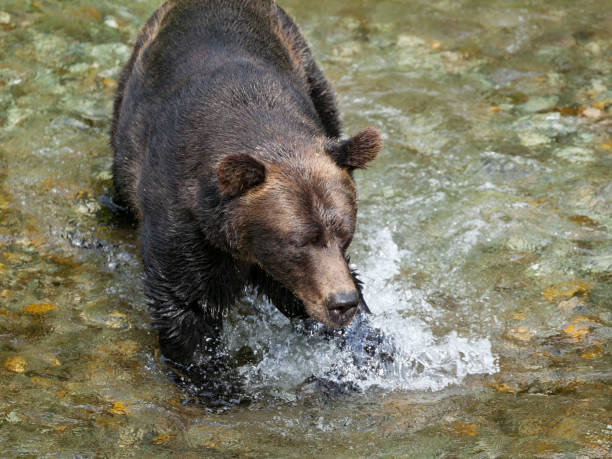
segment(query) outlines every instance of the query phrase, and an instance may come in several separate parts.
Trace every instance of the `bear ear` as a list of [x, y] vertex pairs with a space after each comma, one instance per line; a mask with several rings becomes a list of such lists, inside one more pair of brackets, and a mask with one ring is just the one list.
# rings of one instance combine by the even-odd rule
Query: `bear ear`
[[382, 139], [379, 131], [370, 126], [353, 137], [336, 143], [331, 146], [328, 151], [331, 156], [339, 166], [350, 171], [357, 169], [365, 169], [368, 163], [376, 157], [382, 148]]
[[265, 178], [265, 166], [260, 162], [254, 158], [246, 154], [234, 154], [223, 157], [217, 165], [215, 170], [219, 186], [223, 195], [231, 197], [235, 197], [256, 186], [264, 182]]

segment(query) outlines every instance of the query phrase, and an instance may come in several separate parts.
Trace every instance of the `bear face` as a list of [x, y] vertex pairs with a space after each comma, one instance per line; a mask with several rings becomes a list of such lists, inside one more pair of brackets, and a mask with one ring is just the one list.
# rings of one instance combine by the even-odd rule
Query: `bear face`
[[223, 158], [216, 167], [217, 178], [222, 193], [233, 198], [229, 213], [236, 239], [235, 256], [243, 261], [258, 265], [273, 278], [291, 291], [302, 301], [309, 316], [328, 326], [335, 327], [348, 325], [356, 314], [360, 297], [346, 260], [346, 251], [352, 240], [356, 225], [357, 211], [356, 189], [351, 174], [356, 167], [363, 168], [376, 156], [381, 146], [380, 136], [376, 130], [369, 129], [343, 142], [313, 142], [314, 146], [303, 146], [293, 153], [292, 161], [273, 155], [251, 156], [244, 154], [230, 155]]

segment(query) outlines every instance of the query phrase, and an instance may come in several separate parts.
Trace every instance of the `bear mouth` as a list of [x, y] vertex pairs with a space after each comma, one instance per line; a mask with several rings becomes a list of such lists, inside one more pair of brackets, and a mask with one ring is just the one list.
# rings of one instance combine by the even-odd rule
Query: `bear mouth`
[[359, 307], [354, 306], [347, 309], [328, 309], [328, 315], [332, 323], [337, 327], [344, 327], [350, 324], [355, 316]]

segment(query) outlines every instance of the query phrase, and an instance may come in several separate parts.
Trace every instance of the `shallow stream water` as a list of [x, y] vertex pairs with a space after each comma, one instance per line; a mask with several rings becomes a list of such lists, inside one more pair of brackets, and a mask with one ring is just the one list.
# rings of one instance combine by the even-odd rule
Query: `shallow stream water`
[[[379, 350], [380, 363], [356, 364], [354, 348], [300, 329], [265, 302], [246, 297], [227, 318], [224, 345], [253, 400], [247, 405], [216, 409], [199, 403], [175, 383], [159, 352], [143, 300], [135, 229], [118, 224], [98, 201], [111, 187], [108, 135], [111, 106], [119, 72], [142, 24], [160, 3], [156, 1], [0, 0], [0, 457], [236, 456], [245, 457], [323, 456], [416, 457], [609, 457], [612, 444], [612, 357], [612, 9], [608, 1], [425, 0], [280, 1], [301, 26], [320, 65], [336, 89], [347, 134], [372, 124], [383, 132], [386, 147], [367, 172], [357, 172], [360, 211], [358, 231], [350, 251], [353, 263], [361, 270], [372, 321], [392, 344], [392, 362]], [[314, 384], [302, 384], [312, 376], [351, 386], [356, 390], [343, 394], [328, 393]], [[361, 340], [358, 323], [347, 331], [353, 343]]]

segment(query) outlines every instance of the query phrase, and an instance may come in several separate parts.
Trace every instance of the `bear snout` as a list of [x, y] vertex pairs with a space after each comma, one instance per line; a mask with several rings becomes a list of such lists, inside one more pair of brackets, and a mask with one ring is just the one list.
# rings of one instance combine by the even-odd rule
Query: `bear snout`
[[352, 321], [358, 309], [359, 300], [359, 296], [356, 290], [341, 292], [336, 292], [329, 295], [325, 301], [325, 304], [328, 310], [330, 321], [337, 326], [346, 326]]

